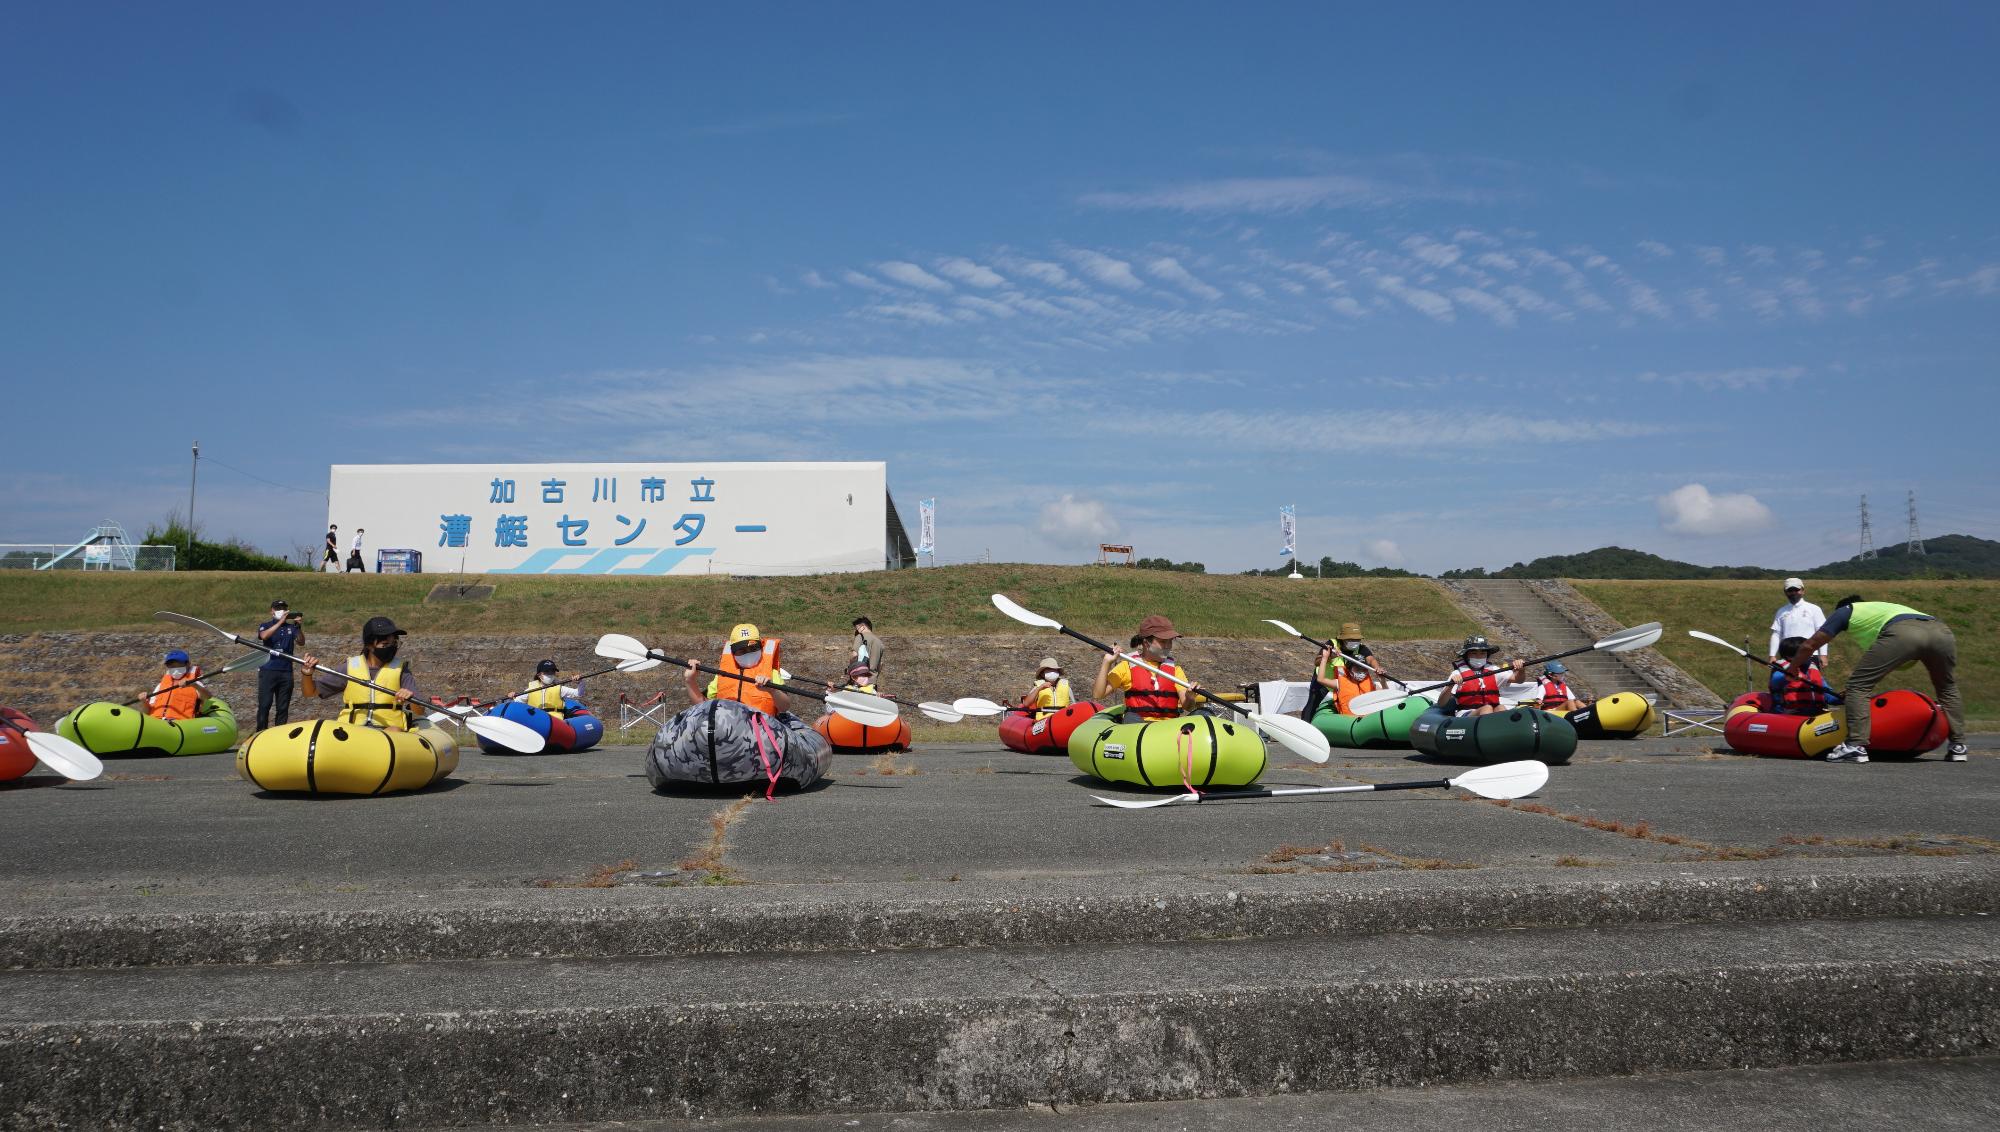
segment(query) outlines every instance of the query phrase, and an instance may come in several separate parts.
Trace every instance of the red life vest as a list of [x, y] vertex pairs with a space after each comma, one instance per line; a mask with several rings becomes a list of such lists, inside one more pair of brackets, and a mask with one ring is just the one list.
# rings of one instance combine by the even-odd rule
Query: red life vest
[[1542, 700], [1541, 705], [1545, 710], [1565, 706], [1569, 700], [1573, 698], [1566, 682], [1550, 678], [1544, 678], [1541, 682]]
[[1477, 671], [1461, 663], [1453, 672], [1453, 678], [1456, 683], [1453, 693], [1458, 710], [1496, 706], [1500, 703], [1499, 682], [1500, 668], [1488, 664]]
[[1779, 696], [1779, 711], [1786, 714], [1817, 715], [1827, 708], [1823, 693], [1827, 686], [1822, 672], [1815, 666], [1807, 669], [1803, 677], [1785, 677]]
[[[1179, 716], [1182, 691], [1178, 685], [1145, 669], [1128, 664], [1129, 685], [1123, 696], [1128, 715], [1135, 713], [1142, 719], [1150, 720]], [[1180, 670], [1171, 661], [1163, 661], [1156, 667], [1179, 676]]]

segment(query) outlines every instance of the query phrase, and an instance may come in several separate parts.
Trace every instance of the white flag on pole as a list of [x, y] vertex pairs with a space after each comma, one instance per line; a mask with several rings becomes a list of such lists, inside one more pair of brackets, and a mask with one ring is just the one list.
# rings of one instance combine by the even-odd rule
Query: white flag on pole
[[935, 518], [936, 498], [920, 500], [919, 541], [915, 551], [935, 555]]
[[1285, 505], [1280, 508], [1281, 537], [1283, 545], [1279, 557], [1289, 560], [1296, 557], [1296, 518], [1295, 505]]

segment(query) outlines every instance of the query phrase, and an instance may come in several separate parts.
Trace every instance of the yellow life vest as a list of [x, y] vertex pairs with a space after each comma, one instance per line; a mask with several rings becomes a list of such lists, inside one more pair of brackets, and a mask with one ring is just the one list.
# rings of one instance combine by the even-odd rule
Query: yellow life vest
[[564, 718], [565, 704], [561, 684], [559, 680], [556, 684], [536, 685], [519, 698], [521, 702], [545, 712], [556, 718]]
[[[401, 689], [405, 663], [398, 659], [385, 665], [371, 678], [365, 656], [349, 657], [345, 674], [350, 678], [343, 687], [341, 720], [348, 723], [401, 731], [411, 727], [411, 712], [397, 702], [393, 692]], [[391, 690], [384, 692], [357, 682], [372, 679], [374, 683]]]
[[1060, 678], [1054, 687], [1043, 683], [1035, 690], [1033, 707], [1037, 709], [1036, 718], [1045, 718], [1056, 710], [1070, 705], [1073, 701], [1073, 693], [1066, 678]]

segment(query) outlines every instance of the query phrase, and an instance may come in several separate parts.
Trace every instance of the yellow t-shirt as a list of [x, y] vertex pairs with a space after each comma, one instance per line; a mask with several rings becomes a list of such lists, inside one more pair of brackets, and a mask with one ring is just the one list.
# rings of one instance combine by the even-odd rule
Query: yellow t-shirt
[[[1131, 680], [1131, 667], [1129, 663], [1120, 659], [1107, 673], [1108, 689], [1121, 692], [1129, 689]], [[1192, 674], [1175, 662], [1175, 674], [1183, 681], [1190, 683], [1197, 682]]]

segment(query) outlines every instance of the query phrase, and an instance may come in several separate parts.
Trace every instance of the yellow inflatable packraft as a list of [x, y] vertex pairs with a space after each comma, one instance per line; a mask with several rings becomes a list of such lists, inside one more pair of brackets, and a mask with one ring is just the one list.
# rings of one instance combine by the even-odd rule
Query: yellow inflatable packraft
[[327, 720], [278, 726], [257, 733], [237, 754], [239, 776], [266, 791], [369, 796], [425, 788], [448, 776], [458, 765], [457, 745], [450, 732], [421, 719], [413, 730], [397, 731]]

